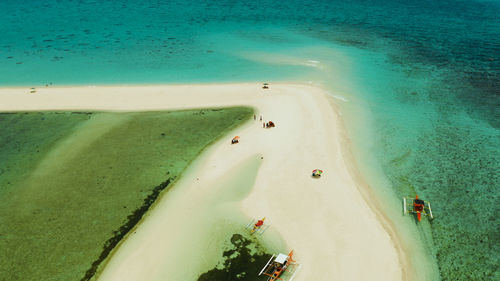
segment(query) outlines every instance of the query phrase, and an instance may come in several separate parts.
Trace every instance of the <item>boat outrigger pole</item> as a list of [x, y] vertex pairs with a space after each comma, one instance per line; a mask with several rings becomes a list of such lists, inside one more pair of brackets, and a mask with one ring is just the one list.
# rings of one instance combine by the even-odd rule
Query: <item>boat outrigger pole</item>
[[430, 202], [427, 202], [428, 204], [429, 211], [431, 219], [433, 219], [433, 216]]
[[275, 256], [275, 254], [273, 254], [266, 264], [262, 269], [258, 275], [260, 276], [264, 271], [267, 267], [271, 261]]

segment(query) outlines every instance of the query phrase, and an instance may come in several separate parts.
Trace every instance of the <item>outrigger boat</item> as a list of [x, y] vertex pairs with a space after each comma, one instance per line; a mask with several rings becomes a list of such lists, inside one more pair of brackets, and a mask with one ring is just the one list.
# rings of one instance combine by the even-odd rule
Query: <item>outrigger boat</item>
[[[268, 281], [274, 281], [278, 280], [287, 281], [292, 281], [302, 265], [296, 263], [292, 258], [293, 254], [293, 249], [288, 255], [284, 254], [273, 255], [268, 261], [264, 267], [259, 274], [259, 276], [263, 274], [269, 276]], [[290, 278], [285, 280], [283, 276], [286, 270], [288, 276], [291, 274]]]
[[416, 213], [419, 223], [421, 220], [421, 216], [424, 215], [429, 216], [433, 219], [433, 216], [430, 202], [419, 199], [418, 195], [417, 194], [415, 198], [407, 197], [403, 197], [404, 209], [404, 213]]
[[246, 227], [247, 229], [251, 229], [251, 234], [256, 233], [262, 235], [269, 227], [269, 225], [265, 224], [264, 223], [264, 222], [266, 218], [265, 217], [259, 220], [253, 219], [252, 220]]

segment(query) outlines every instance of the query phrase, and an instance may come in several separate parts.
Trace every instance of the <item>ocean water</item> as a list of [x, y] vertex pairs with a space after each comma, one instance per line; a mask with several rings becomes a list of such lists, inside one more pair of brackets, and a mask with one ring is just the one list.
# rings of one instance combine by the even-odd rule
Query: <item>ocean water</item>
[[499, 112], [500, 100], [500, 2], [494, 1], [424, 0], [420, 1], [370, 0], [340, 1], [336, 0], [244, 1], [229, 0], [211, 1], [178, 0], [106, 1], [29, 0], [24, 2], [0, 0], [0, 86], [15, 86], [82, 84], [118, 84], [259, 81], [292, 81], [312, 83], [326, 87], [339, 103], [355, 148], [358, 164], [376, 190], [394, 202], [399, 202], [401, 196], [418, 194], [432, 203], [435, 219], [417, 224], [409, 217], [402, 217], [398, 208], [387, 208], [390, 217], [407, 223], [406, 228], [420, 237], [442, 280], [500, 280], [500, 232], [499, 228], [500, 166]]

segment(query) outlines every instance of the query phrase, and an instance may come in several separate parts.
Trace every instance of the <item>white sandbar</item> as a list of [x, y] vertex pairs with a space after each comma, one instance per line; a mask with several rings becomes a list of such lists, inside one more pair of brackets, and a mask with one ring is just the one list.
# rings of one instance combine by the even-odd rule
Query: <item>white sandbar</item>
[[[257, 121], [252, 120], [233, 132], [241, 137], [240, 144], [230, 145], [231, 135], [211, 145], [171, 190], [164, 195], [140, 224], [115, 252], [100, 275], [100, 280], [194, 280], [199, 272], [192, 272], [194, 268], [204, 268], [211, 266], [202, 253], [218, 247], [208, 238], [195, 237], [227, 231], [212, 229], [214, 213], [224, 214], [227, 210], [238, 210], [243, 218], [266, 217], [271, 226], [271, 233], [278, 232], [290, 249], [294, 249], [295, 259], [303, 265], [295, 280], [407, 280], [408, 268], [395, 236], [386, 231], [392, 227], [379, 219], [361, 191], [364, 187], [350, 168], [353, 164], [345, 152], [347, 139], [332, 99], [321, 89], [306, 85], [284, 84], [272, 84], [268, 90], [261, 89], [258, 83], [243, 84], [75, 87], [61, 88], [40, 88], [32, 95], [27, 88], [0, 88], [0, 111], [49, 110], [101, 110], [134, 111], [236, 106], [242, 105], [256, 108]], [[255, 183], [244, 196], [237, 194], [217, 206], [217, 193], [229, 175], [241, 173], [239, 166], [249, 171], [248, 180]], [[266, 122], [271, 120], [277, 124], [274, 129], [262, 129], [261, 114]], [[325, 172], [320, 179], [313, 179], [310, 172], [318, 167]], [[234, 222], [218, 224], [215, 228], [234, 227]], [[219, 208], [208, 216], [204, 215], [209, 208]], [[256, 156], [261, 162], [256, 165]]]

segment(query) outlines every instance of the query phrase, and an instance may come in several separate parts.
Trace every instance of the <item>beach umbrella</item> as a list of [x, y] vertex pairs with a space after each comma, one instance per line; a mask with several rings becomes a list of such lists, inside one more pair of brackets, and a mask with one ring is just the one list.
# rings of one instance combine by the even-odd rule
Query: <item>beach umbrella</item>
[[235, 140], [239, 140], [241, 138], [238, 136], [236, 136], [232, 139]]
[[270, 85], [267, 83], [263, 83], [263, 85]]
[[320, 175], [324, 172], [323, 171], [319, 169], [315, 169], [314, 171], [313, 169], [313, 174], [316, 175]]

